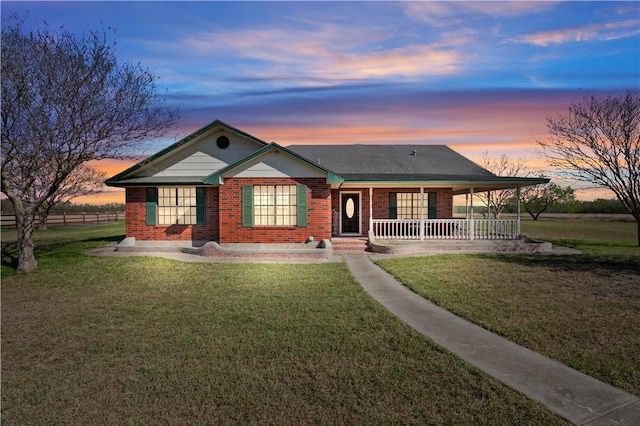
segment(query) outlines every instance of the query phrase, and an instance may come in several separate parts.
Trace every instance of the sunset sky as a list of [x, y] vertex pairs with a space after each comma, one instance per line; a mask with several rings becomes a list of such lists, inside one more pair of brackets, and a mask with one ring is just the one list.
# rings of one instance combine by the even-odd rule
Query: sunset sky
[[[545, 167], [535, 150], [535, 141], [546, 134], [546, 117], [566, 112], [570, 103], [587, 94], [605, 94], [640, 88], [640, 2], [510, 2], [54, 2], [1, 2], [2, 17], [15, 13], [26, 18], [26, 28], [38, 28], [45, 20], [52, 30], [62, 26], [74, 32], [108, 31], [122, 62], [140, 62], [160, 78], [159, 86], [169, 105], [181, 107], [182, 120], [167, 139], [150, 141], [141, 148], [140, 156], [148, 156], [217, 118], [268, 142], [273, 141], [285, 146], [298, 143], [446, 144], [477, 162], [484, 153], [530, 159], [532, 167]], [[124, 192], [117, 190], [75, 202], [124, 202]], [[96, 165], [111, 175], [131, 165], [124, 162], [101, 162]], [[579, 191], [578, 198], [613, 197], [610, 193]]]

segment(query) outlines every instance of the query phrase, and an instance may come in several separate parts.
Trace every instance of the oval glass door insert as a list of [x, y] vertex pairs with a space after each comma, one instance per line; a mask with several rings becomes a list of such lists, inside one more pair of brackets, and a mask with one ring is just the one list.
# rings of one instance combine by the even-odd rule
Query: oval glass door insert
[[353, 199], [354, 198], [349, 198], [346, 202], [345, 209], [346, 207], [346, 214], [349, 219], [353, 218], [355, 211], [355, 205]]

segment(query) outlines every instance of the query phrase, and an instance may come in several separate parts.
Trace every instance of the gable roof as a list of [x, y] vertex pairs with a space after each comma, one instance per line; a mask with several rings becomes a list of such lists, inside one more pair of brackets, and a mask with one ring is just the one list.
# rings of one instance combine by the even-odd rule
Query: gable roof
[[169, 178], [155, 178], [151, 179], [143, 177], [133, 177], [134, 174], [143, 167], [161, 159], [166, 157], [180, 148], [197, 138], [209, 132], [218, 127], [247, 139], [251, 140], [262, 146], [268, 145], [268, 143], [217, 119], [199, 129], [166, 148], [139, 162], [133, 166], [114, 176], [106, 180], [105, 184], [112, 186], [130, 186], [147, 184], [151, 183], [166, 184], [194, 184], [201, 183], [202, 176], [181, 177]]
[[[546, 183], [548, 179], [538, 178], [500, 177], [483, 168], [445, 145], [293, 145], [286, 148], [274, 143], [269, 144], [253, 136], [216, 119], [193, 133], [122, 172], [108, 179], [105, 183], [110, 186], [195, 185], [222, 185], [224, 175], [228, 176], [262, 156], [274, 151], [285, 153], [289, 158], [316, 169], [327, 176], [327, 182], [336, 187], [345, 185], [355, 187], [365, 184], [369, 186], [410, 186], [451, 187], [455, 194], [468, 192], [472, 188], [479, 191], [511, 188]], [[259, 148], [241, 158], [233, 159], [231, 163], [220, 169], [213, 168], [212, 174], [195, 176], [141, 176], [141, 169], [146, 170], [152, 163], [157, 165], [174, 155], [189, 143], [212, 131], [217, 127], [256, 143]]]
[[318, 164], [314, 163], [290, 150], [277, 144], [272, 142], [240, 160], [208, 176], [202, 180], [203, 183], [208, 184], [223, 184], [223, 176], [230, 174], [234, 171], [246, 164], [263, 156], [272, 151], [280, 152], [284, 153], [295, 160], [301, 162], [318, 170], [327, 175], [327, 183], [339, 183], [344, 180], [331, 171]]

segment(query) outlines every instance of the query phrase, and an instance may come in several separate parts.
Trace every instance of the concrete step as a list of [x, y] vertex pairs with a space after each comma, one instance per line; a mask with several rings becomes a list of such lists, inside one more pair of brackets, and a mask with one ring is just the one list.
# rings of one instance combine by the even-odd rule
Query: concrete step
[[332, 242], [332, 247], [334, 252], [365, 252], [368, 248], [368, 242], [367, 238], [334, 238], [330, 241]]

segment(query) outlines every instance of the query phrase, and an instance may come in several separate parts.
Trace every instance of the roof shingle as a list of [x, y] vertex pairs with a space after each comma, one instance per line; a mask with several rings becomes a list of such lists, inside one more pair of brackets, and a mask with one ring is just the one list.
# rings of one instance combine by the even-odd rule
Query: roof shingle
[[491, 179], [497, 176], [446, 146], [442, 145], [294, 145], [287, 147], [292, 151], [323, 167], [332, 171], [348, 180], [440, 180], [453, 179], [458, 180], [481, 179]]

